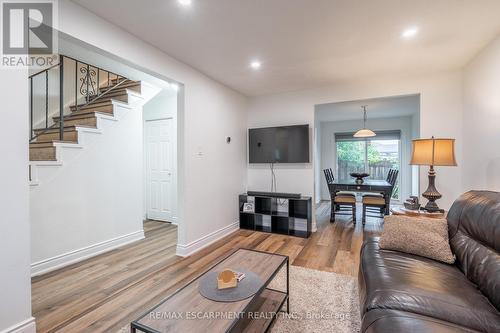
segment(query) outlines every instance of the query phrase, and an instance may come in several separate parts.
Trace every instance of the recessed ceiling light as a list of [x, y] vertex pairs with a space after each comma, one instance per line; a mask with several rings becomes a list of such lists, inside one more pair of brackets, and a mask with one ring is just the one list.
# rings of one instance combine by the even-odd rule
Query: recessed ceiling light
[[407, 39], [415, 37], [418, 33], [418, 31], [419, 31], [417, 27], [412, 27], [405, 29], [402, 33], [402, 37]]
[[178, 3], [183, 6], [190, 6], [192, 4], [192, 0], [178, 0]]
[[255, 70], [256, 70], [260, 69], [262, 64], [261, 63], [260, 61], [254, 60], [256, 61], [252, 61], [250, 65], [251, 68]]

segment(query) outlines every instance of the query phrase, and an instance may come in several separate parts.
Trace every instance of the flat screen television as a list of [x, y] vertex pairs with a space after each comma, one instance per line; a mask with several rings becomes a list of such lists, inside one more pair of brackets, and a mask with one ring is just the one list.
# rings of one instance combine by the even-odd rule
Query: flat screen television
[[287, 126], [249, 129], [249, 163], [309, 163], [309, 125], [296, 125], [294, 126]]

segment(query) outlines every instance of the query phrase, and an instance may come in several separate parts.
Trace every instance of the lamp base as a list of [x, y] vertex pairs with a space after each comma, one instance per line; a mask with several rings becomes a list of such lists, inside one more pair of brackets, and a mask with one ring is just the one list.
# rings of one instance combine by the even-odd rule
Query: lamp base
[[444, 213], [444, 209], [440, 209], [437, 204], [433, 201], [430, 201], [430, 199], [426, 206], [422, 208], [424, 210], [430, 213]]
[[432, 165], [431, 165], [428, 173], [429, 183], [428, 187], [424, 193], [422, 193], [422, 196], [427, 199], [428, 199], [428, 203], [426, 205], [423, 209], [429, 212], [436, 213], [434, 212], [439, 212], [444, 213], [444, 210], [439, 208], [436, 202], [435, 203], [436, 200], [441, 198], [442, 196], [437, 190], [435, 186], [435, 180], [436, 174]]

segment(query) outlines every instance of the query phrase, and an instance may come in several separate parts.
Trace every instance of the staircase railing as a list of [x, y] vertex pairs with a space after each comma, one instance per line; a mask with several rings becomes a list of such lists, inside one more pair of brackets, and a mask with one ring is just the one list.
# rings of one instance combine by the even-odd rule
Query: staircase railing
[[[38, 136], [50, 130], [59, 129], [59, 140], [64, 141], [64, 120], [71, 112], [75, 112], [88, 105], [95, 102], [120, 87], [128, 79], [112, 72], [65, 55], [59, 55], [59, 62], [54, 65], [29, 76], [30, 92], [30, 126], [29, 141], [33, 142]], [[58, 121], [51, 120], [58, 116]]]

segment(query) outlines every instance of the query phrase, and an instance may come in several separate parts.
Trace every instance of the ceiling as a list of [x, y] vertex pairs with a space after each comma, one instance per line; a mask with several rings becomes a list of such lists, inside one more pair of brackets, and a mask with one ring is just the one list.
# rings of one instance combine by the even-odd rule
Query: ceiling
[[149, 73], [142, 69], [136, 68], [133, 64], [125, 63], [121, 58], [104, 51], [66, 34], [58, 32], [58, 50], [63, 54], [78, 59], [82, 59], [91, 64], [118, 74], [133, 80], [140, 81], [144, 81], [157, 87], [162, 89], [163, 95], [177, 96], [178, 92], [178, 83], [165, 77], [160, 77], [155, 73]]
[[[381, 75], [408, 75], [460, 68], [465, 64], [500, 32], [500, 0], [203, 0], [193, 0], [191, 7], [181, 7], [176, 0], [72, 0], [80, 5], [157, 47], [170, 55], [247, 96], [252, 96], [319, 87], [365, 77]], [[402, 31], [411, 26], [419, 26], [419, 33], [414, 39], [406, 40], [401, 37]], [[255, 59], [262, 61], [262, 68], [256, 72], [248, 64]]]
[[315, 105], [315, 121], [322, 122], [354, 120], [363, 119], [363, 114], [361, 106], [367, 105], [367, 116], [369, 119], [401, 117], [418, 115], [420, 108], [420, 95], [408, 95], [406, 96], [387, 97], [352, 101]]

